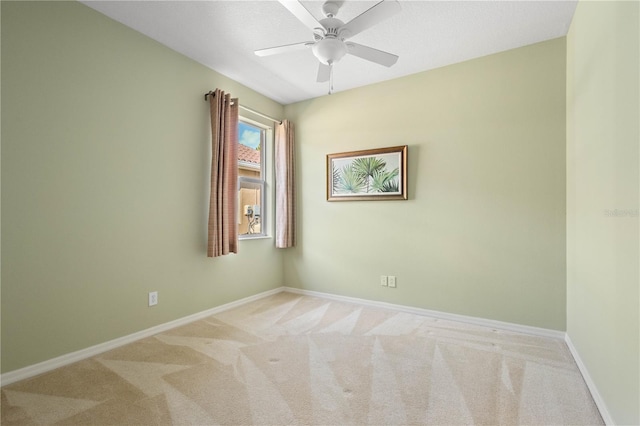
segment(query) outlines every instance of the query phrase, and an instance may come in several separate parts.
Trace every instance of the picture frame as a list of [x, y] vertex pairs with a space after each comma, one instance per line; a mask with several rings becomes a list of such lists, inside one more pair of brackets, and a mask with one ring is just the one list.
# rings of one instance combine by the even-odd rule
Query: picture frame
[[331, 154], [326, 155], [326, 191], [327, 201], [359, 201], [407, 200], [407, 157], [408, 145]]

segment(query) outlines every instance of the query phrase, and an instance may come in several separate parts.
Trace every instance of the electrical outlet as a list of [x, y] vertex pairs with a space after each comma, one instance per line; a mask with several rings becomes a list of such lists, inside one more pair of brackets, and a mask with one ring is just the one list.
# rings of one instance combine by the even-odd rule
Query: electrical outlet
[[395, 288], [396, 288], [396, 277], [394, 276], [388, 276], [388, 287]]
[[148, 297], [148, 305], [150, 306], [154, 306], [158, 304], [158, 292], [156, 291], [152, 292], [149, 292]]
[[388, 285], [387, 276], [381, 275], [380, 278], [380, 285], [382, 286], [386, 286]]

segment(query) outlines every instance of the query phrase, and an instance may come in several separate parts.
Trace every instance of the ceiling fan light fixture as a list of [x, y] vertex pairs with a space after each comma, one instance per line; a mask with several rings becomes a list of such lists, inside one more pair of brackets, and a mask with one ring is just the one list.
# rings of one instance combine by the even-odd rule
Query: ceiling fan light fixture
[[314, 54], [322, 63], [327, 64], [335, 63], [345, 56], [348, 51], [347, 47], [343, 41], [335, 38], [326, 38], [319, 41], [312, 46], [312, 50]]

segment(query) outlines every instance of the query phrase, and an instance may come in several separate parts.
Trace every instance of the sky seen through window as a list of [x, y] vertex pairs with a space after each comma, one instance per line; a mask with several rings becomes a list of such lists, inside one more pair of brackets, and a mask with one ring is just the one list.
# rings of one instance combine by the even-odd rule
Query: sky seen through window
[[261, 135], [261, 131], [259, 128], [255, 127], [243, 122], [239, 122], [238, 129], [238, 133], [239, 143], [240, 143], [253, 149], [258, 149], [260, 143]]

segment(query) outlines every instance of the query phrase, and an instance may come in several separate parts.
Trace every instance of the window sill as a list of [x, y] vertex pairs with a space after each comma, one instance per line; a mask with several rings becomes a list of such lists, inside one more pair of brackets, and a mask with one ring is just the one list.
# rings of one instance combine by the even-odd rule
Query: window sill
[[248, 235], [242, 235], [238, 237], [239, 241], [256, 240], [267, 239], [271, 239], [272, 237], [268, 235], [258, 235], [254, 236]]

